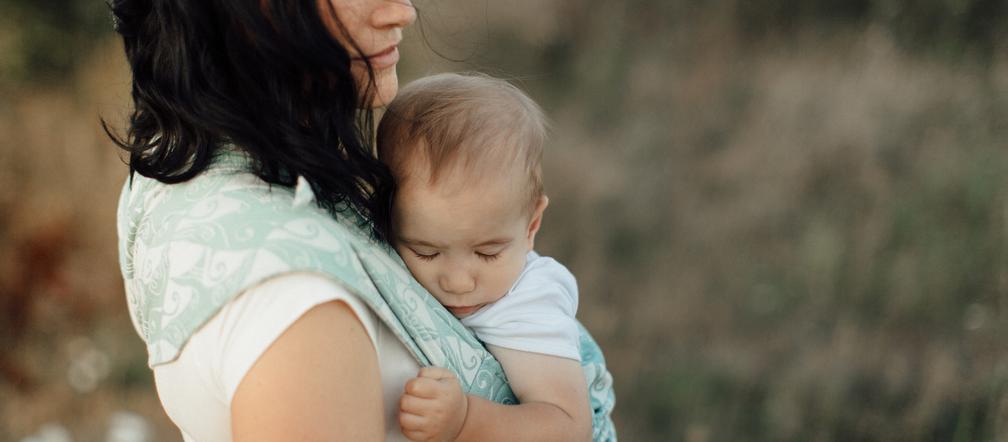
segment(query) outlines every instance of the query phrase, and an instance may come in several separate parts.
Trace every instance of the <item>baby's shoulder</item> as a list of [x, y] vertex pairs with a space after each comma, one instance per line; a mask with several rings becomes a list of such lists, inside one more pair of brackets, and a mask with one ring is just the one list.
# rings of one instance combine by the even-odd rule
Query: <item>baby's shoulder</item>
[[551, 257], [538, 255], [535, 251], [529, 252], [525, 267], [515, 284], [514, 291], [545, 290], [558, 291], [570, 298], [577, 300], [578, 292], [576, 279], [567, 267]]

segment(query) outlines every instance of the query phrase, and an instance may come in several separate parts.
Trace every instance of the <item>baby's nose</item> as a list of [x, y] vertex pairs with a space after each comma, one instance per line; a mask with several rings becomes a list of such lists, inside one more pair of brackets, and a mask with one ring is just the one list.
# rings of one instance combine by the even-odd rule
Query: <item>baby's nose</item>
[[453, 272], [453, 273], [442, 276], [439, 280], [440, 287], [444, 292], [455, 294], [465, 294], [474, 291], [475, 287], [475, 278], [465, 272]]

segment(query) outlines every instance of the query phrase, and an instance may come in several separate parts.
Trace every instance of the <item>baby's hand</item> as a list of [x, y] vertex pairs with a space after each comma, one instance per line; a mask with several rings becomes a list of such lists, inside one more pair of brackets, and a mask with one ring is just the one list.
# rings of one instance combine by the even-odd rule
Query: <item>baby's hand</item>
[[405, 391], [400, 400], [399, 422], [404, 436], [413, 441], [433, 441], [438, 442], [454, 440], [460, 432], [465, 421], [468, 409], [468, 400], [453, 372], [447, 369], [438, 367], [423, 367], [417, 377], [408, 381], [405, 386]]

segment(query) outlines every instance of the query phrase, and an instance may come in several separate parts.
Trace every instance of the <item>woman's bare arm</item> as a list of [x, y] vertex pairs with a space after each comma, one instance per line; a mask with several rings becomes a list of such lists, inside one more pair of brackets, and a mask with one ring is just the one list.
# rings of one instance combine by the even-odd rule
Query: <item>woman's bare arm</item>
[[365, 329], [349, 306], [340, 301], [332, 301], [312, 308], [287, 329], [261, 356], [251, 368], [238, 386], [231, 404], [233, 440], [237, 442], [286, 440], [299, 441], [352, 440], [357, 441], [379, 441], [384, 439], [383, 405], [379, 369], [375, 349]]

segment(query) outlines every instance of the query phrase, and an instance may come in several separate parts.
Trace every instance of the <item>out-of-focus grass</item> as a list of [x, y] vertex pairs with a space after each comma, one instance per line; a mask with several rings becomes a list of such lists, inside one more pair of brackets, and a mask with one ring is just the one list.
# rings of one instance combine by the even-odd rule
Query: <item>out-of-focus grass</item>
[[[604, 348], [617, 382], [616, 420], [624, 440], [998, 440], [1008, 438], [1008, 352], [1001, 343], [1008, 329], [1008, 49], [994, 37], [999, 27], [967, 29], [980, 11], [994, 11], [988, 21], [1005, 24], [1003, 8], [987, 1], [954, 2], [965, 12], [940, 20], [947, 2], [924, 3], [917, 13], [891, 2], [814, 2], [794, 12], [770, 0], [762, 10], [725, 2], [703, 5], [677, 1], [583, 2], [526, 0], [517, 2], [418, 1], [430, 46], [456, 63], [430, 52], [414, 27], [404, 43], [400, 78], [406, 81], [432, 71], [474, 69], [512, 78], [544, 106], [554, 122], [545, 175], [551, 204], [538, 247], [567, 264], [578, 277], [582, 296], [580, 316]], [[31, 394], [0, 384], [0, 440], [23, 436], [47, 421], [64, 422], [84, 441], [98, 438], [109, 413], [121, 407], [151, 416], [159, 441], [176, 435], [158, 408], [140, 344], [128, 324], [115, 258], [113, 220], [115, 199], [126, 170], [96, 125], [98, 113], [119, 122], [129, 86], [117, 44], [95, 50], [60, 84], [44, 82], [20, 89], [0, 105], [0, 162], [0, 257], [12, 256], [13, 244], [41, 226], [65, 226], [71, 239], [57, 265], [62, 284], [37, 286], [30, 330], [15, 352], [40, 383]], [[79, 393], [67, 386], [67, 370], [83, 347], [107, 353], [109, 369], [96, 391]], [[922, 23], [934, 23], [935, 35], [920, 37]]]
[[10, 378], [0, 376], [0, 440], [19, 440], [48, 423], [66, 426], [74, 440], [105, 440], [113, 413], [127, 411], [147, 416], [153, 441], [178, 439], [178, 433], [160, 409], [142, 345], [129, 322], [118, 265], [115, 230], [115, 204], [127, 171], [99, 125], [100, 115], [121, 122], [129, 88], [129, 79], [119, 45], [104, 39], [71, 71], [63, 72], [59, 82], [25, 82], [7, 94], [0, 107], [0, 163], [0, 276], [0, 300], [5, 308], [12, 308], [11, 299], [20, 298], [28, 300], [19, 310], [20, 322], [14, 324], [0, 318], [5, 361], [26, 375], [15, 386]]
[[112, 27], [111, 15], [103, 1], [62, 0], [26, 1], [3, 0], [0, 4], [0, 54], [0, 91], [6, 92], [26, 83], [41, 81], [59, 83], [67, 81], [67, 74], [83, 60], [101, 37], [109, 34]]

